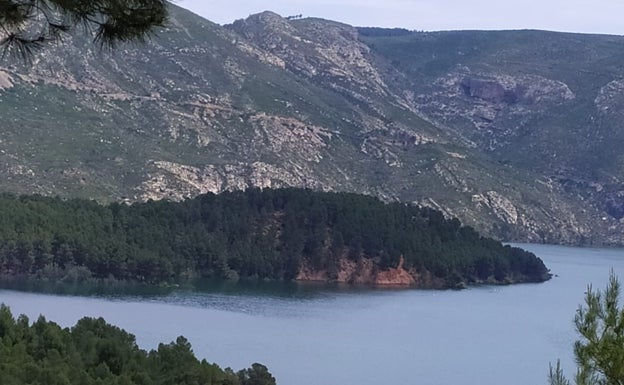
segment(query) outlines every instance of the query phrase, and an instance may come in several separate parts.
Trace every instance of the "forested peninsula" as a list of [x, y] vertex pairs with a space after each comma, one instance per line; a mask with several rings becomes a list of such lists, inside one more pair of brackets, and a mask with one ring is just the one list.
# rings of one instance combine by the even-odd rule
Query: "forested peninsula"
[[550, 278], [547, 267], [533, 254], [481, 236], [455, 219], [447, 219], [438, 211], [403, 203], [384, 203], [372, 197], [348, 193], [327, 193], [301, 189], [251, 189], [243, 191], [201, 195], [181, 202], [153, 201], [128, 205], [120, 203], [102, 205], [93, 201], [33, 196], [0, 195], [0, 275], [62, 281], [104, 280], [109, 279], [163, 284], [201, 277], [340, 282], [385, 285], [402, 285], [425, 288], [444, 288], [483, 283], [541, 282]]
[[256, 363], [249, 368], [235, 372], [229, 368], [221, 369], [218, 365], [198, 360], [192, 351], [191, 344], [183, 336], [168, 344], [161, 343], [157, 349], [147, 352], [137, 346], [134, 335], [107, 323], [101, 318], [82, 318], [71, 328], [64, 328], [41, 317], [31, 324], [26, 316], [14, 317], [8, 307], [0, 304], [0, 384], [7, 385], [37, 384], [98, 385], [142, 384], [147, 385], [205, 384], [224, 385], [275, 385], [276, 381], [264, 365]]

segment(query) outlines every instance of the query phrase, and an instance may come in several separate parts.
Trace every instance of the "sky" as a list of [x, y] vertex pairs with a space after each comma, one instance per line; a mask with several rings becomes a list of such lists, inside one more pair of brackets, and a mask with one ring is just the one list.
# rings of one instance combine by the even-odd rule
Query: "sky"
[[226, 24], [259, 12], [270, 10], [284, 16], [301, 14], [305, 17], [318, 17], [342, 22], [356, 26], [397, 27], [425, 31], [474, 29], [487, 30], [510, 29], [539, 29], [555, 31], [624, 35], [624, 0], [439, 0], [277, 0], [269, 1], [247, 0], [176, 0], [175, 3], [219, 24]]

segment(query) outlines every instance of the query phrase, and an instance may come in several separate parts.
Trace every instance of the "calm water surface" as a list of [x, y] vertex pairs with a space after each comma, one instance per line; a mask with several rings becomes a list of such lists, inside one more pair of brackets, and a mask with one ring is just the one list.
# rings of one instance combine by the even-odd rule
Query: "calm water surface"
[[610, 268], [624, 280], [624, 250], [603, 250], [534, 245], [522, 245], [542, 258], [557, 277], [546, 283], [503, 287], [482, 287], [458, 291], [377, 290], [342, 290], [322, 286], [266, 285], [205, 287], [203, 291], [178, 290], [127, 294], [109, 294], [98, 292], [90, 296], [56, 295], [0, 289], [0, 301], [10, 305], [14, 313], [23, 313], [33, 318], [41, 314], [63, 326], [70, 326], [83, 316], [100, 316], [136, 335], [140, 346], [149, 350], [182, 334], [191, 341], [198, 356], [238, 370], [255, 362], [266, 364], [281, 385], [466, 384], [498, 385], [502, 383], [511, 385], [546, 384], [547, 364], [561, 358], [565, 370], [571, 378], [574, 370], [571, 346], [575, 338], [572, 319], [590, 281], [597, 288], [605, 288]]

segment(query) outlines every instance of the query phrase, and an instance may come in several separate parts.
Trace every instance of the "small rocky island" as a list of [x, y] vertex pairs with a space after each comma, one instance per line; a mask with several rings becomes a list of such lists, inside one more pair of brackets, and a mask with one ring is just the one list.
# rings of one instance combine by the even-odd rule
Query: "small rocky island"
[[545, 281], [551, 277], [542, 261], [533, 254], [482, 236], [456, 219], [446, 219], [441, 212], [404, 203], [385, 203], [373, 197], [349, 193], [330, 193], [299, 189], [249, 189], [216, 195], [210, 193], [180, 202], [151, 201], [129, 205], [116, 203], [105, 205], [86, 200], [66, 200], [36, 196], [16, 196], [5, 194], [0, 196], [0, 274], [4, 276], [66, 281], [102, 280], [110, 279], [158, 284], [178, 282], [197, 277], [240, 279], [318, 281], [373, 285], [389, 285], [423, 288], [457, 288], [475, 284], [504, 284]]

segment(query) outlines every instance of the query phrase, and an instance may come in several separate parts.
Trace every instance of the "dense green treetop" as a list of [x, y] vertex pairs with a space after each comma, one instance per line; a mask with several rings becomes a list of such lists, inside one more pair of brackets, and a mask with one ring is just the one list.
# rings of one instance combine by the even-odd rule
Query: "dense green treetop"
[[129, 205], [114, 203], [106, 206], [90, 201], [27, 196], [0, 195], [0, 275], [31, 275], [75, 280], [90, 277], [142, 281], [157, 283], [197, 276], [228, 278], [239, 276], [263, 279], [291, 280], [296, 277], [304, 261], [315, 269], [336, 273], [341, 260], [360, 261], [364, 258], [374, 260], [379, 270], [396, 267], [403, 255], [406, 268], [428, 273], [452, 283], [540, 281], [548, 278], [548, 272], [541, 260], [530, 253], [481, 236], [455, 219], [449, 221], [438, 211], [402, 203], [385, 204], [376, 198], [348, 193], [326, 193], [297, 189], [266, 190], [251, 190], [202, 195], [182, 202], [154, 201]]
[[275, 380], [264, 365], [254, 363], [251, 368], [235, 372], [228, 368], [224, 370], [217, 365], [196, 358], [189, 342], [183, 337], [178, 337], [175, 342], [160, 345], [148, 353], [137, 346], [134, 335], [107, 323], [101, 318], [82, 318], [71, 328], [62, 328], [41, 316], [32, 324], [24, 314], [15, 319], [8, 307], [0, 304], [0, 384], [7, 385], [39, 384], [52, 385], [275, 385]]

